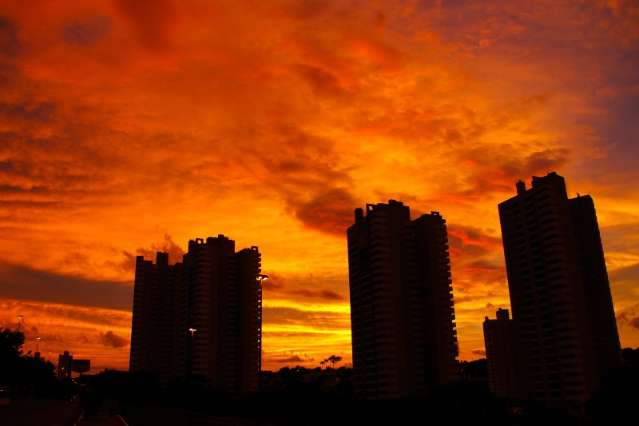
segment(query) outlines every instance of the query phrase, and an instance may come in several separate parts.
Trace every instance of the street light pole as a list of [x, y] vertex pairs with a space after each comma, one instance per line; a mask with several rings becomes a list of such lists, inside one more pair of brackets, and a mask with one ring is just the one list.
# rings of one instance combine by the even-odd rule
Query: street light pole
[[193, 346], [194, 336], [198, 329], [191, 327], [188, 328], [189, 338], [187, 348], [188, 352], [186, 358], [186, 376], [189, 381], [192, 374], [192, 370]]
[[257, 325], [258, 327], [257, 332], [258, 368], [258, 372], [262, 371], [261, 370], [262, 358], [262, 301], [263, 285], [263, 281], [269, 280], [269, 276], [265, 274], [258, 274], [256, 279], [259, 283], [257, 291], [258, 300], [257, 319]]

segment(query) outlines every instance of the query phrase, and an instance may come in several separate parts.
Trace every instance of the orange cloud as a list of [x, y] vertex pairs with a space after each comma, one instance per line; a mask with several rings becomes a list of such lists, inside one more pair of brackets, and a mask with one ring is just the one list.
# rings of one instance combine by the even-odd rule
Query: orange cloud
[[[250, 8], [240, 2], [43, 1], [5, 4], [0, 14], [0, 259], [0, 298], [121, 310], [130, 306], [132, 257], [166, 248], [177, 261], [189, 238], [225, 233], [241, 246], [258, 245], [263, 253], [263, 269], [274, 278], [264, 292], [270, 322], [265, 327], [265, 364], [273, 368], [300, 361], [309, 366], [333, 353], [351, 359], [345, 233], [355, 207], [396, 197], [410, 205], [414, 214], [439, 210], [449, 223], [454, 291], [462, 358], [480, 357], [482, 317], [508, 304], [496, 204], [513, 194], [515, 180], [555, 169], [566, 176], [570, 192], [592, 193], [597, 204], [623, 345], [639, 345], [632, 311], [637, 295], [635, 227], [639, 220], [636, 182], [637, 132], [639, 14], [635, 2], [468, 2], [273, 1], [253, 3]], [[117, 328], [91, 328], [85, 339], [113, 356], [113, 365], [125, 367], [124, 323]], [[83, 333], [64, 330], [52, 334], [70, 344]], [[108, 355], [97, 355], [104, 366]]]

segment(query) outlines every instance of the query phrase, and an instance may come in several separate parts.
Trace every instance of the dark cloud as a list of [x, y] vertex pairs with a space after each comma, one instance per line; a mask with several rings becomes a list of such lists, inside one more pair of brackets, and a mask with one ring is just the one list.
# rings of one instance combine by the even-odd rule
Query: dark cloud
[[296, 72], [310, 85], [315, 95], [323, 96], [327, 95], [332, 96], [337, 96], [346, 94], [345, 88], [343, 88], [335, 74], [321, 68], [302, 64], [298, 64], [295, 68]]
[[0, 263], [0, 297], [48, 302], [61, 303], [82, 306], [91, 306], [124, 310], [130, 310], [132, 299], [132, 286], [118, 282], [94, 280], [75, 276], [62, 275], [52, 272], [33, 269], [29, 267], [4, 263]]
[[614, 282], [615, 281], [626, 281], [635, 282], [639, 281], [639, 263], [633, 265], [617, 269], [609, 273], [610, 280]]
[[5, 18], [0, 16], [0, 57], [4, 56], [12, 58], [18, 55], [20, 51], [20, 41], [18, 35], [18, 29], [12, 22]]
[[289, 357], [273, 359], [272, 361], [274, 362], [281, 363], [290, 363], [299, 362], [301, 363], [306, 362], [310, 362], [314, 361], [314, 358], [306, 356], [302, 357], [298, 355], [293, 355]]
[[485, 231], [479, 228], [475, 227], [456, 224], [448, 224], [448, 237], [451, 250], [451, 254], [455, 255], [473, 257], [481, 256], [487, 254], [493, 253], [502, 247], [500, 238], [490, 235]]
[[289, 275], [272, 272], [269, 279], [263, 282], [264, 289], [270, 297], [277, 295], [286, 297], [293, 296], [309, 299], [314, 299], [332, 301], [340, 301], [346, 299], [341, 293], [334, 290], [345, 290], [347, 281], [346, 277], [334, 275], [324, 276], [319, 277], [312, 274], [293, 274]]
[[333, 188], [317, 194], [311, 200], [295, 205], [295, 216], [304, 224], [310, 228], [334, 235], [344, 236], [347, 228], [352, 224], [352, 216], [354, 208], [357, 207], [357, 203], [352, 194], [345, 189], [341, 188]]
[[291, 332], [275, 331], [271, 331], [265, 330], [267, 331], [263, 331], [263, 335], [268, 335], [269, 337], [282, 338], [296, 338], [311, 339], [315, 338], [320, 334], [324, 334], [326, 333], [310, 332]]
[[68, 23], [63, 29], [62, 35], [65, 42], [72, 45], [76, 45], [86, 47], [94, 44], [101, 40], [110, 30], [110, 23], [107, 17], [102, 16], [98, 16], [85, 21]]
[[117, 314], [109, 314], [102, 311], [97, 315], [93, 310], [84, 308], [83, 306], [78, 306], [50, 304], [39, 304], [36, 306], [34, 302], [24, 302], [25, 308], [38, 309], [41, 313], [51, 317], [61, 319], [69, 319], [83, 322], [117, 326], [122, 325], [122, 316]]
[[10, 103], [0, 102], [0, 117], [11, 121], [16, 120], [27, 123], [36, 122], [43, 123], [51, 121], [54, 116], [56, 109], [56, 105], [52, 102], [28, 102]]
[[545, 149], [524, 155], [520, 155], [521, 148], [517, 143], [488, 146], [480, 146], [476, 148], [462, 151], [459, 155], [461, 161], [469, 161], [477, 165], [465, 180], [465, 185], [461, 191], [451, 188], [452, 192], [473, 199], [483, 197], [487, 194], [498, 192], [512, 192], [516, 181], [520, 179], [527, 179], [531, 176], [538, 175], [544, 175], [551, 171], [560, 170], [569, 160], [569, 151], [564, 148]]
[[524, 161], [522, 167], [523, 170], [518, 171], [524, 176], [530, 176], [538, 174], [544, 174], [553, 170], [561, 169], [566, 164], [569, 155], [569, 151], [565, 149], [546, 149], [546, 150], [535, 152], [527, 156]]
[[506, 277], [506, 272], [503, 262], [498, 263], [492, 260], [482, 259], [478, 259], [465, 262], [460, 262], [459, 271], [462, 272], [464, 276], [472, 282], [479, 282], [487, 284], [491, 284], [504, 283], [505, 287]]
[[316, 291], [305, 289], [297, 289], [286, 292], [289, 294], [302, 297], [314, 299], [334, 300], [337, 301], [344, 300], [343, 296], [335, 292], [328, 290], [320, 290]]
[[319, 330], [343, 329], [349, 326], [350, 317], [348, 313], [333, 312], [327, 311], [309, 311], [285, 307], [269, 307], [267, 306], [263, 308], [263, 319], [265, 324], [274, 324], [301, 325], [315, 328]]
[[42, 201], [36, 200], [0, 200], [0, 208], [6, 208], [15, 211], [23, 209], [26, 210], [42, 210], [59, 209], [66, 206], [63, 202], [43, 200]]
[[117, 4], [120, 10], [134, 25], [142, 43], [148, 48], [153, 50], [164, 49], [170, 45], [171, 35], [176, 23], [178, 16], [178, 10], [172, 0], [138, 0], [134, 1], [124, 0], [117, 0]]
[[[39, 186], [23, 187], [15, 185], [0, 184], [0, 195], [5, 194], [42, 194], [50, 192], [50, 189], [44, 186]], [[0, 161], [0, 172], [2, 164]]]
[[106, 333], [100, 333], [100, 341], [103, 345], [114, 348], [118, 348], [126, 346], [130, 343], [128, 340], [122, 337], [115, 334], [111, 331], [107, 331]]

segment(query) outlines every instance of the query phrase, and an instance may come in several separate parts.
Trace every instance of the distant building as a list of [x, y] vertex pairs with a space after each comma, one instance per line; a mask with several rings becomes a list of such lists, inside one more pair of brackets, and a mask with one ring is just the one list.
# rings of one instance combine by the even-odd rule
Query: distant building
[[391, 199], [388, 204], [367, 204], [365, 215], [362, 209], [355, 209], [355, 223], [347, 230], [354, 376], [355, 392], [359, 398], [374, 399], [397, 398], [427, 394], [434, 386], [451, 382], [457, 375], [457, 340], [455, 326], [446, 222], [436, 211], [411, 221], [409, 207]]
[[483, 326], [483, 330], [485, 343], [489, 385], [492, 391], [499, 397], [518, 398], [522, 398], [521, 381], [519, 374], [522, 372], [517, 363], [519, 358], [518, 349], [519, 340], [515, 327], [514, 321], [510, 319], [508, 310], [504, 309], [497, 309], [496, 319], [490, 319], [486, 316]]
[[164, 382], [182, 380], [188, 377], [200, 377], [211, 387], [232, 392], [249, 392], [257, 389], [261, 358], [261, 289], [260, 282], [261, 258], [257, 246], [235, 252], [235, 242], [222, 235], [212, 238], [191, 240], [182, 263], [168, 265], [168, 253], [158, 253], [155, 264], [139, 256], [136, 261], [136, 273], [134, 293], [130, 371], [144, 371], [156, 375]]
[[64, 351], [62, 355], [61, 353], [58, 358], [57, 375], [60, 378], [67, 378], [65, 379], [71, 378], [73, 360], [73, 356], [67, 351]]
[[81, 374], [90, 371], [91, 364], [89, 359], [75, 359], [68, 351], [64, 351], [62, 355], [61, 353], [58, 358], [57, 375], [60, 378], [64, 378], [68, 379], [72, 377], [73, 372]]
[[513, 318], [516, 323], [521, 347], [526, 349], [520, 353], [523, 375], [522, 383], [527, 397], [553, 404], [585, 401], [597, 387], [605, 375], [620, 362], [620, 347], [603, 251], [593, 201], [589, 195], [568, 199], [564, 178], [553, 172], [543, 177], [533, 177], [531, 188], [527, 189], [523, 181], [516, 184], [517, 195], [499, 204], [499, 210]]
[[80, 374], [85, 373], [90, 371], [91, 367], [91, 363], [89, 359], [73, 359], [71, 367], [72, 372], [78, 373]]

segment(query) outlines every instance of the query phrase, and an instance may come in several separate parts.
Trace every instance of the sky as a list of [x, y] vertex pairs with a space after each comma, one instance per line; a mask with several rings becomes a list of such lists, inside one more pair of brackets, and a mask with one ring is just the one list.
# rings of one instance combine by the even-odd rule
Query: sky
[[639, 76], [639, 2], [632, 0], [447, 1], [299, 0], [240, 1], [98, 0], [0, 0], [0, 326], [14, 327], [20, 314], [29, 350], [39, 350], [52, 361], [62, 349], [92, 360], [93, 369], [128, 367], [134, 256], [169, 250], [172, 262], [179, 261], [189, 239], [224, 234], [235, 240], [237, 248], [260, 246], [263, 270], [272, 278], [265, 283], [263, 364], [268, 370], [290, 365], [316, 366], [331, 353], [350, 361], [350, 323], [345, 230], [353, 220], [353, 208], [398, 199], [411, 206], [412, 216], [438, 210], [448, 222], [460, 360], [484, 356], [481, 321], [509, 303], [496, 204], [514, 195], [514, 182], [554, 170], [566, 178], [570, 195], [591, 194], [595, 199], [622, 346], [639, 346]]

